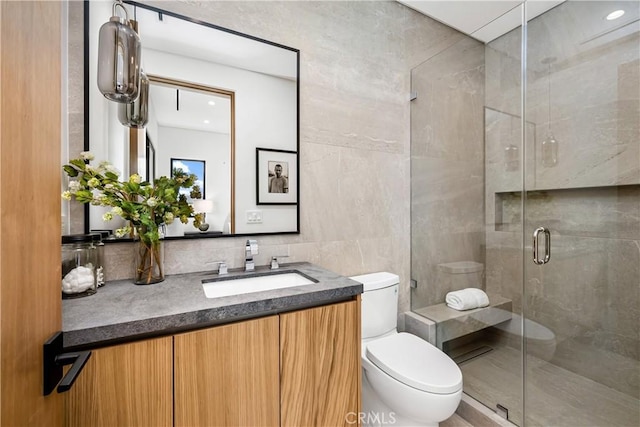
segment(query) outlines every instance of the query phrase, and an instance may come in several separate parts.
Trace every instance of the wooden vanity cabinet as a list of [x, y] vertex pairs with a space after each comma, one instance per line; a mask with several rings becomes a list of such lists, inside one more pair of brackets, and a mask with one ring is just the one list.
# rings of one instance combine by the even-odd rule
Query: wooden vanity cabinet
[[360, 408], [361, 373], [360, 362], [360, 320], [359, 301], [350, 301], [287, 313], [280, 315], [280, 384], [281, 426], [332, 426], [349, 425], [348, 420], [357, 419]]
[[110, 426], [170, 427], [173, 423], [173, 337], [164, 337], [92, 350], [92, 355], [71, 389], [65, 393], [65, 426], [91, 427]]
[[159, 338], [96, 349], [84, 370], [65, 398], [65, 425], [70, 426], [290, 426], [330, 426], [347, 425], [348, 413], [357, 414], [360, 410], [360, 299], [260, 318]]
[[278, 316], [270, 316], [178, 335], [174, 336], [175, 414], [175, 426], [277, 426], [279, 422], [279, 331]]

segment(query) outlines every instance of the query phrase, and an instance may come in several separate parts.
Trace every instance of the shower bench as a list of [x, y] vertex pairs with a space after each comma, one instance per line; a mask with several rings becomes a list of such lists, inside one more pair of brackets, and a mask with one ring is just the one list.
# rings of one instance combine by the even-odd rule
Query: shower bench
[[[512, 300], [501, 297], [489, 295], [490, 305], [486, 307], [462, 311], [451, 309], [444, 303], [437, 304], [414, 310], [412, 312], [420, 316], [410, 316], [413, 313], [405, 314], [405, 330], [420, 336], [442, 350], [444, 342], [470, 334], [506, 321], [511, 319], [512, 307]], [[425, 326], [418, 323], [424, 323], [428, 329], [427, 336], [423, 333], [419, 333], [415, 329], [424, 330]], [[426, 322], [421, 319], [416, 319], [421, 316], [432, 322]]]

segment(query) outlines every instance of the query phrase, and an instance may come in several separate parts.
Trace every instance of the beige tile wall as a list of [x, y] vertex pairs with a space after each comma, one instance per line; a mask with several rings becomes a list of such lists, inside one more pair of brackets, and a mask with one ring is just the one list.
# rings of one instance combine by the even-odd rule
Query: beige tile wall
[[[291, 261], [310, 261], [345, 275], [351, 275], [384, 270], [398, 273], [401, 279], [400, 312], [409, 309], [409, 120], [410, 69], [466, 36], [392, 1], [325, 2], [161, 1], [149, 3], [161, 8], [300, 49], [300, 140], [301, 235], [260, 237], [257, 264], [266, 264], [272, 255], [288, 253]], [[211, 268], [206, 262], [225, 259], [231, 268], [242, 267], [244, 238], [226, 238], [166, 242], [166, 266], [168, 274], [195, 271]], [[108, 244], [106, 272], [109, 279], [131, 277], [131, 247], [127, 244]], [[81, 99], [75, 91], [70, 107], [70, 117], [74, 128], [71, 143], [81, 148]], [[71, 75], [74, 87], [82, 83], [81, 72], [74, 71]], [[83, 20], [76, 17], [70, 23], [80, 26]]]

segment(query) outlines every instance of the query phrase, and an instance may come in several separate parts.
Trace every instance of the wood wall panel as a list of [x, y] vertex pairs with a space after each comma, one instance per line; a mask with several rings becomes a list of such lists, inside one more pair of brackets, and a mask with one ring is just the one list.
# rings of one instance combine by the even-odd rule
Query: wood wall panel
[[61, 209], [60, 199], [61, 185], [60, 152], [61, 146], [61, 3], [53, 1], [30, 2], [0, 1], [0, 260], [0, 351], [1, 355], [0, 422], [1, 426], [58, 426], [62, 424], [62, 398], [57, 393], [42, 397], [42, 343], [61, 327], [60, 259]]
[[94, 350], [90, 359], [71, 390], [65, 394], [65, 426], [91, 427], [126, 426], [152, 427], [173, 426], [173, 346], [172, 337], [164, 337]]
[[330, 426], [349, 425], [348, 421], [353, 421], [357, 414], [360, 410], [360, 340], [359, 301], [353, 301], [283, 314], [280, 317], [281, 417], [281, 426]]
[[279, 426], [279, 333], [278, 315], [264, 318], [241, 322], [175, 336], [175, 426]]

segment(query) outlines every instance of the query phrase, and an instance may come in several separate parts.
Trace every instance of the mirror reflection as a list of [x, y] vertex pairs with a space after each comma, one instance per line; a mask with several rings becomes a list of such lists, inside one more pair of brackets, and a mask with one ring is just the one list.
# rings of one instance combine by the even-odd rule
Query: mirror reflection
[[[86, 2], [85, 7], [85, 35], [88, 48], [85, 89], [88, 93], [89, 102], [85, 109], [85, 124], [89, 130], [85, 148], [93, 152], [97, 160], [107, 159], [126, 175], [137, 172], [147, 180], [170, 174], [172, 166], [193, 167], [201, 172], [202, 203], [196, 203], [197, 209], [204, 209], [209, 227], [205, 232], [190, 225], [177, 224], [167, 231], [171, 237], [210, 237], [230, 235], [298, 232], [299, 204], [258, 204], [256, 147], [298, 153], [298, 70], [299, 52], [295, 49], [235, 33], [162, 10], [133, 2], [125, 2], [129, 13], [136, 20], [142, 47], [142, 67], [149, 79], [149, 121], [143, 130], [123, 127], [117, 117], [117, 105], [106, 100], [98, 90], [96, 83], [98, 30], [111, 16], [111, 4], [107, 2]], [[103, 208], [90, 206], [86, 230], [119, 228], [120, 224], [102, 222]], [[260, 222], [256, 222], [256, 211], [260, 212]], [[292, 165], [297, 174], [298, 162]]]
[[234, 189], [233, 169], [234, 147], [233, 116], [234, 92], [192, 84], [150, 75], [149, 103], [150, 119], [146, 127], [146, 140], [153, 152], [153, 156], [146, 155], [139, 164], [138, 171], [154, 170], [156, 175], [143, 175], [144, 179], [151, 180], [158, 176], [169, 176], [173, 169], [178, 168], [198, 176], [196, 184], [199, 190], [197, 197], [192, 197], [191, 189], [182, 189], [189, 200], [194, 203], [194, 211], [205, 213], [208, 226], [206, 230], [197, 230], [190, 224], [185, 225], [177, 221], [167, 229], [167, 236], [180, 236], [203, 233], [228, 234], [235, 232], [233, 193]]

